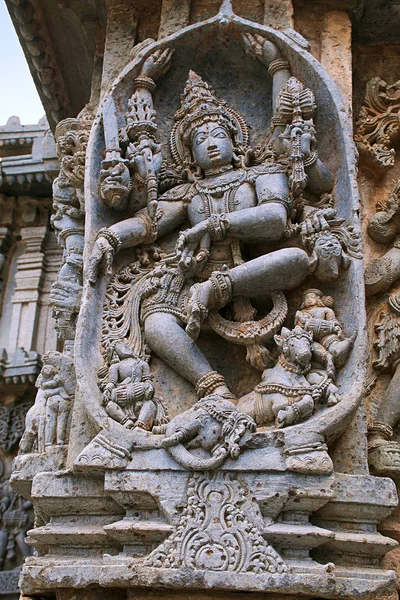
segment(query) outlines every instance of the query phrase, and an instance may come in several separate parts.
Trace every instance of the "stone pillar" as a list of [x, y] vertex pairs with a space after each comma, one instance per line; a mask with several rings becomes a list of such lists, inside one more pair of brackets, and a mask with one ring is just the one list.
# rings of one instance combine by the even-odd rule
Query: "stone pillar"
[[158, 39], [162, 38], [189, 25], [191, 2], [191, 0], [162, 0], [162, 5], [160, 22], [158, 35]]
[[4, 269], [7, 259], [6, 254], [10, 246], [11, 242], [11, 233], [9, 227], [0, 227], [0, 314], [1, 316], [2, 303], [2, 299], [4, 287]]
[[40, 305], [40, 297], [43, 281], [45, 266], [45, 255], [43, 251], [43, 245], [47, 231], [47, 226], [27, 227], [21, 229], [22, 241], [26, 243], [25, 253], [17, 261], [17, 272], [15, 277], [16, 287], [12, 300], [13, 306], [12, 321], [9, 342], [9, 350], [14, 352], [19, 346], [27, 350], [34, 349], [38, 314]]
[[278, 30], [284, 30], [288, 28], [294, 29], [294, 13], [292, 0], [281, 0], [277, 3], [276, 0], [264, 0], [264, 25], [271, 27]]
[[335, 81], [343, 95], [349, 113], [351, 113], [352, 99], [352, 48], [351, 44], [352, 32], [351, 22], [347, 12], [338, 10], [325, 12], [323, 19], [321, 37], [321, 62], [331, 76]]
[[101, 93], [102, 97], [117, 75], [130, 60], [130, 50], [134, 47], [137, 28], [138, 18], [130, 0], [106, 0], [108, 14], [102, 78]]

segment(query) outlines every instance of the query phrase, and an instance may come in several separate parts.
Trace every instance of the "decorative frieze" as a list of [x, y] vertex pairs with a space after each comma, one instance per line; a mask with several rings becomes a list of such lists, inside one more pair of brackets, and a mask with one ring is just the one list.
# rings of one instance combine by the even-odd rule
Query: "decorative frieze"
[[399, 119], [400, 109], [400, 100], [398, 92], [400, 81], [390, 85], [379, 77], [375, 77], [367, 83], [364, 103], [357, 120], [355, 138], [360, 153], [365, 157], [375, 171], [381, 175], [394, 165], [396, 152], [394, 143], [400, 139], [400, 123]]

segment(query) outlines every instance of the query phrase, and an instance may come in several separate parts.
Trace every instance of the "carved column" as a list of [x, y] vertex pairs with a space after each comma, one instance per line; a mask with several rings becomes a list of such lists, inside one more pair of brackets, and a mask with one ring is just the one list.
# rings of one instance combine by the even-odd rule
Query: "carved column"
[[292, 0], [281, 0], [279, 3], [274, 0], [264, 0], [264, 25], [280, 30], [283, 30], [294, 27], [294, 13]]
[[107, 0], [107, 25], [103, 64], [103, 68], [101, 88], [103, 95], [121, 70], [130, 61], [130, 50], [134, 47], [138, 22], [137, 14], [130, 0]]
[[190, 12], [191, 4], [191, 0], [163, 0], [162, 3], [160, 23], [158, 34], [158, 39], [166, 36], [180, 29], [189, 25]]
[[350, 19], [347, 12], [338, 10], [325, 12], [323, 19], [321, 38], [321, 62], [331, 76], [335, 81], [343, 95], [348, 109], [351, 113], [352, 99], [352, 55], [351, 36], [352, 32]]
[[28, 350], [35, 348], [37, 320], [39, 309], [40, 295], [42, 287], [45, 265], [45, 256], [43, 250], [43, 245], [47, 231], [47, 226], [21, 228], [21, 239], [27, 244], [24, 254], [17, 260], [18, 268], [16, 276], [16, 290], [12, 299], [13, 307], [12, 324], [10, 332], [9, 349], [12, 351], [22, 347]]
[[11, 233], [9, 227], [1, 227], [0, 230], [0, 314], [1, 316], [2, 304], [2, 299], [4, 288], [4, 277], [3, 273], [7, 258], [6, 255], [11, 243]]

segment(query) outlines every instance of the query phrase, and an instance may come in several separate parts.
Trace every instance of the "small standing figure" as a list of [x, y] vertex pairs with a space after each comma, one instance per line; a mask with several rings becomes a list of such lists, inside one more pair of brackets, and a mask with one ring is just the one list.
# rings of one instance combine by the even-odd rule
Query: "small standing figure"
[[45, 437], [45, 446], [62, 445], [66, 444], [68, 420], [72, 404], [72, 399], [65, 389], [63, 380], [57, 368], [53, 365], [45, 363], [37, 380], [36, 386], [41, 388], [46, 402], [45, 414], [46, 418]]
[[129, 346], [120, 340], [110, 346], [108, 354], [109, 368], [107, 380], [103, 388], [103, 397], [107, 414], [130, 429], [137, 427], [149, 431], [156, 427], [160, 427], [168, 422], [167, 411], [160, 399], [154, 397], [155, 390], [152, 381], [153, 377], [147, 362], [139, 358]]
[[4, 482], [0, 487], [0, 571], [9, 568], [13, 568], [23, 559], [31, 555], [32, 550], [25, 540], [27, 532], [33, 525], [33, 514], [32, 503], [13, 491], [10, 487], [8, 482]]
[[313, 333], [314, 343], [320, 343], [331, 355], [337, 368], [343, 365], [354, 343], [354, 337], [348, 338], [345, 337], [341, 326], [332, 308], [333, 304], [333, 299], [329, 296], [324, 296], [320, 289], [307, 289], [303, 294], [303, 298], [301, 306], [295, 317], [295, 324]]

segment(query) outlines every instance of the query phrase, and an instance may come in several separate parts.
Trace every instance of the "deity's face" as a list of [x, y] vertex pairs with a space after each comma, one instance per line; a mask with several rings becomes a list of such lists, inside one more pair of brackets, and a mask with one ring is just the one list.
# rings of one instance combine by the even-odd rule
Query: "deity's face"
[[42, 369], [42, 374], [44, 378], [48, 379], [56, 374], [56, 371], [53, 366], [49, 365], [45, 365]]
[[217, 122], [212, 121], [199, 126], [195, 131], [192, 138], [192, 150], [195, 162], [206, 174], [210, 173], [224, 166], [231, 165], [233, 158], [233, 147], [232, 140], [229, 134], [223, 126]]
[[318, 301], [319, 299], [316, 293], [312, 292], [310, 292], [305, 295], [303, 302], [304, 307], [307, 308], [313, 307], [318, 305]]
[[322, 281], [332, 281], [338, 277], [343, 260], [343, 251], [340, 242], [334, 235], [328, 233], [319, 237], [315, 244], [314, 251], [318, 257], [318, 261], [315, 273], [318, 278]]

